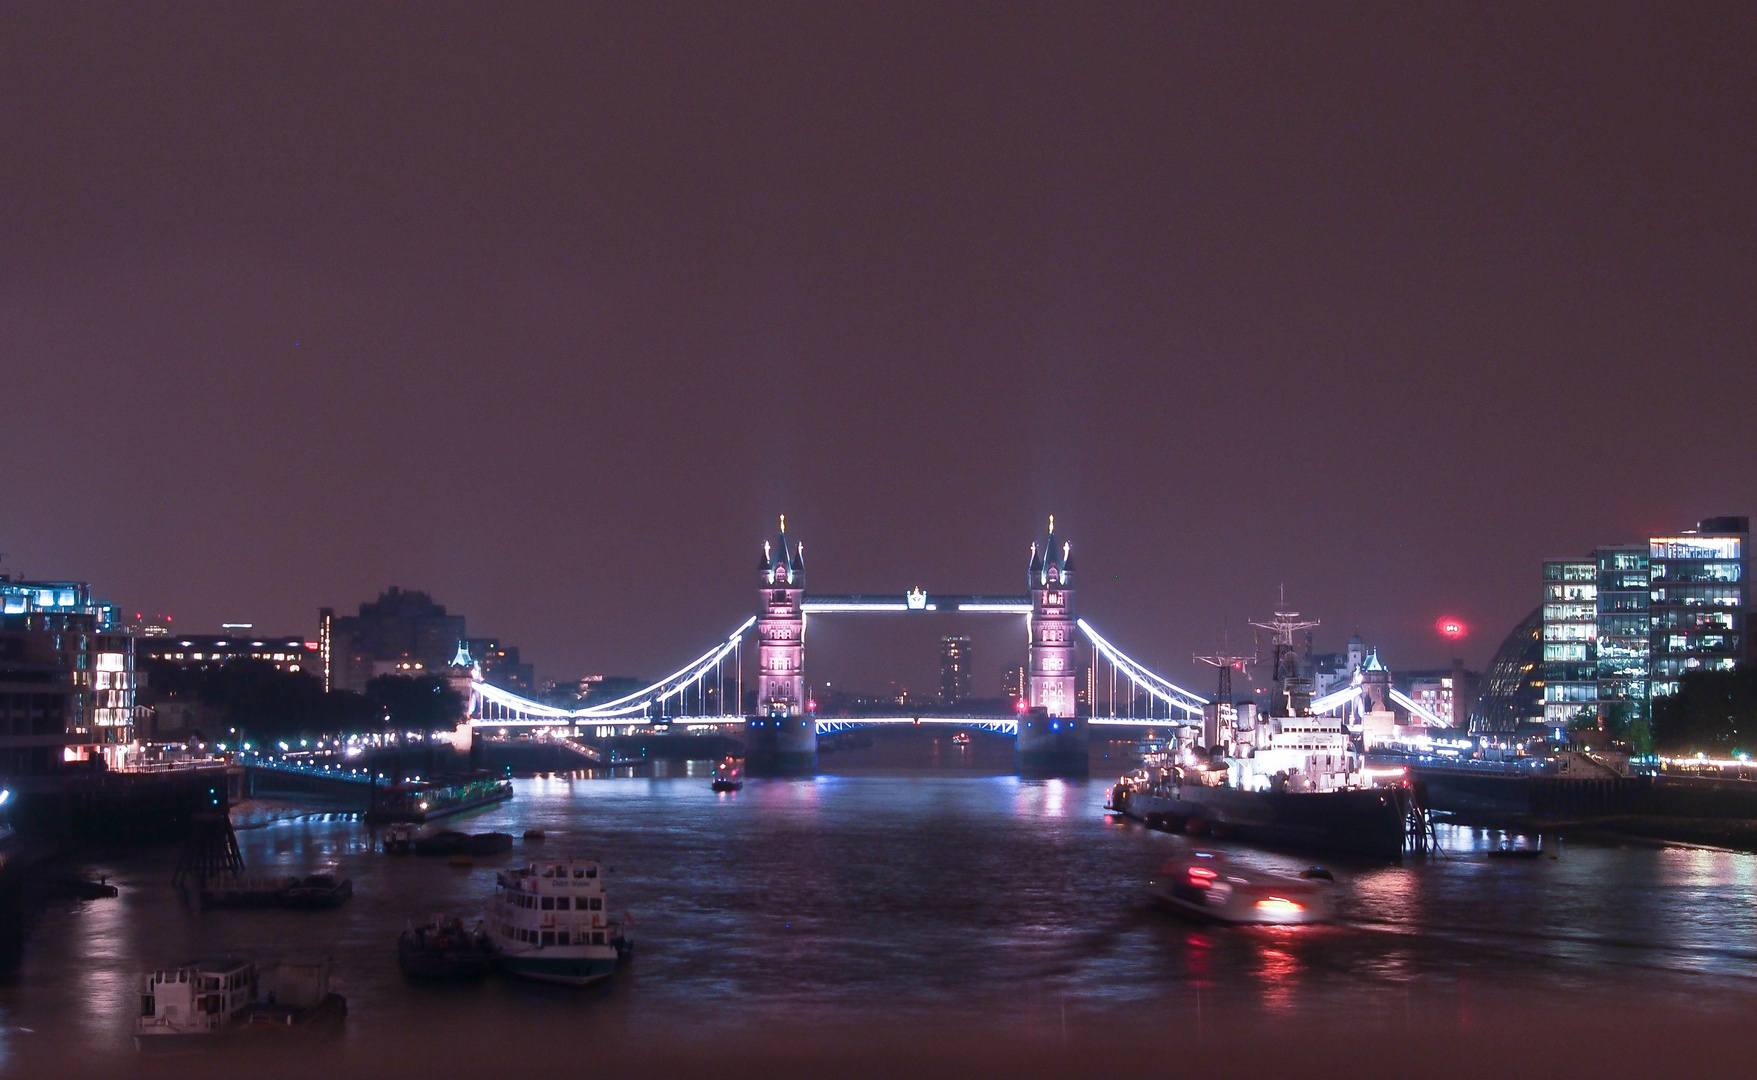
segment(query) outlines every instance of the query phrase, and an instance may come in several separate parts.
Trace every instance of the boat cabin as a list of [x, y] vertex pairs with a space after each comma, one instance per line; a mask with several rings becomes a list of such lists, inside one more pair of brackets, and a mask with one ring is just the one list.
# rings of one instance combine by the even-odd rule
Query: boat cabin
[[489, 911], [490, 931], [497, 940], [509, 945], [540, 946], [607, 945], [610, 934], [602, 879], [598, 862], [569, 859], [534, 863], [498, 872], [495, 895]]
[[141, 1012], [137, 1022], [137, 1033], [144, 1035], [217, 1033], [238, 1021], [255, 1001], [258, 987], [258, 971], [253, 963], [236, 960], [193, 961], [181, 967], [156, 971], [146, 976], [142, 987]]

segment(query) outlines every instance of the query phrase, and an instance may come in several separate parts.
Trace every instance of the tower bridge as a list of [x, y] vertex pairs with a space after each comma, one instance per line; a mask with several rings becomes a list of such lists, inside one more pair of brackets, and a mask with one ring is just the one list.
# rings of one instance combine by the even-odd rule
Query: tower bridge
[[[857, 727], [932, 724], [988, 730], [1016, 737], [1020, 771], [1035, 773], [1085, 772], [1090, 729], [1198, 724], [1207, 699], [1170, 682], [1125, 654], [1076, 614], [1073, 546], [1057, 536], [1052, 516], [1045, 536], [1031, 543], [1024, 593], [1017, 595], [938, 594], [917, 586], [895, 594], [807, 594], [803, 545], [788, 537], [784, 515], [777, 536], [764, 544], [758, 567], [758, 612], [700, 656], [652, 685], [617, 699], [577, 709], [553, 707], [487, 684], [476, 671], [470, 684], [470, 725], [490, 729], [530, 728], [577, 734], [663, 725], [742, 728], [751, 772], [808, 773], [816, 769], [818, 736]], [[1015, 716], [935, 716], [931, 712], [892, 716], [818, 718], [805, 691], [806, 630], [811, 616], [926, 612], [1023, 618], [1027, 673]], [[746, 713], [744, 642], [756, 638], [755, 709]], [[1082, 639], [1092, 654], [1090, 670], [1078, 663]], [[1077, 682], [1083, 671], [1089, 678], [1084, 702]]]

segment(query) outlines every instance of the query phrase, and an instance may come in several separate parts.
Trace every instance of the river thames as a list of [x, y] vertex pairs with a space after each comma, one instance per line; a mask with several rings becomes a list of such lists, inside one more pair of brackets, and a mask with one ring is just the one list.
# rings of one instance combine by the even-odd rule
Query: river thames
[[[1149, 1025], [1165, 1033], [1243, 1016], [1456, 1031], [1508, 1002], [1628, 1001], [1685, 1015], [1746, 1016], [1757, 1002], [1757, 856], [1726, 851], [1581, 839], [1563, 842], [1557, 860], [1491, 860], [1498, 833], [1441, 827], [1442, 854], [1388, 866], [1335, 863], [1341, 919], [1329, 927], [1230, 929], [1190, 924], [1147, 904], [1142, 885], [1161, 859], [1198, 847], [1225, 848], [1254, 866], [1298, 870], [1313, 859], [1152, 832], [1104, 813], [1104, 783], [923, 772], [752, 781], [739, 793], [713, 794], [699, 767], [669, 779], [519, 779], [514, 801], [449, 823], [471, 831], [543, 829], [547, 837], [468, 868], [377, 851], [377, 831], [350, 815], [315, 813], [248, 825], [238, 835], [249, 868], [293, 872], [332, 866], [354, 880], [355, 897], [334, 911], [190, 911], [169, 884], [176, 851], [87, 861], [85, 869], [121, 887], [119, 899], [59, 903], [38, 917], [21, 971], [0, 993], [6, 1059], [15, 1064], [74, 1047], [92, 1060], [128, 1061], [140, 973], [197, 956], [333, 958], [335, 987], [349, 999], [343, 1049], [384, 1046], [417, 1032], [579, 1037], [603, 1044], [668, 1031], [685, 1040], [748, 1039], [752, 1031], [922, 1030], [970, 1021], [1018, 1040], [1063, 1044], [1083, 1032]], [[629, 914], [635, 959], [609, 982], [583, 991], [493, 978], [474, 984], [412, 985], [397, 972], [394, 944], [405, 923], [442, 911], [475, 917], [498, 865], [568, 853], [598, 857], [607, 868], [611, 909]]]

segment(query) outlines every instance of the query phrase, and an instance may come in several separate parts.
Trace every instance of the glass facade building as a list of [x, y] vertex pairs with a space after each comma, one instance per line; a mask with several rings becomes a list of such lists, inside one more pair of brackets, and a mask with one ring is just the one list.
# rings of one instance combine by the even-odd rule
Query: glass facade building
[[1649, 593], [1649, 548], [1647, 544], [1601, 548], [1595, 553], [1598, 576], [1597, 613], [1597, 691], [1600, 721], [1609, 728], [1618, 718], [1612, 714], [1621, 710], [1629, 720], [1645, 720], [1649, 698], [1650, 637]]
[[1542, 631], [1544, 670], [1544, 724], [1549, 727], [1572, 727], [1588, 720], [1594, 726], [1598, 725], [1597, 608], [1599, 572], [1595, 559], [1552, 559], [1543, 563], [1544, 597], [1542, 612]]
[[1651, 538], [1649, 545], [1650, 640], [1652, 695], [1676, 694], [1680, 677], [1691, 669], [1730, 670], [1745, 659], [1745, 623], [1749, 598], [1747, 579], [1748, 518], [1714, 518], [1701, 522], [1696, 530], [1675, 536]]
[[1583, 726], [1588, 719], [1603, 730], [1626, 733], [1628, 723], [1646, 724], [1652, 698], [1677, 693], [1681, 676], [1691, 670], [1730, 670], [1747, 659], [1749, 518], [1719, 517], [1702, 520], [1694, 529], [1632, 545], [1600, 547], [1589, 560], [1555, 559], [1544, 562], [1541, 632], [1543, 647], [1544, 717], [1548, 727]]
[[1482, 690], [1470, 712], [1470, 732], [1511, 735], [1543, 721], [1545, 680], [1544, 675], [1543, 610], [1540, 605], [1509, 633], [1499, 648], [1482, 680]]
[[91, 769], [94, 757], [110, 768], [124, 766], [135, 741], [140, 712], [133, 637], [117, 625], [115, 606], [93, 598], [88, 583], [18, 581], [0, 576], [0, 775], [11, 777], [52, 775], [69, 768]]

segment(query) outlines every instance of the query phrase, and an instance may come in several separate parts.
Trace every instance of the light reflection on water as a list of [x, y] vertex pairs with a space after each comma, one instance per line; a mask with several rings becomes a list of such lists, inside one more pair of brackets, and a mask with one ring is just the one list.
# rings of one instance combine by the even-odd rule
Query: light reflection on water
[[[1106, 818], [1102, 782], [1034, 781], [1008, 776], [847, 775], [804, 780], [753, 780], [736, 795], [715, 795], [701, 778], [518, 781], [515, 801], [454, 823], [473, 831], [543, 829], [545, 841], [520, 841], [506, 861], [577, 852], [605, 860], [613, 908], [632, 912], [637, 960], [609, 986], [582, 992], [497, 980], [466, 986], [410, 986], [394, 969], [394, 940], [407, 921], [443, 910], [473, 915], [491, 885], [493, 867], [379, 854], [373, 830], [346, 815], [315, 815], [243, 830], [239, 840], [252, 869], [295, 871], [331, 864], [355, 880], [356, 898], [332, 912], [189, 912], [168, 885], [176, 851], [95, 860], [89, 869], [123, 886], [121, 899], [59, 904], [42, 917], [17, 981], [0, 989], [7, 1041], [46, 1036], [126, 1052], [139, 973], [203, 954], [334, 957], [337, 986], [351, 999], [347, 1039], [362, 1040], [409, 1025], [638, 1025], [683, 1011], [707, 1026], [785, 1016], [791, 1023], [973, 1009], [1038, 1025], [1051, 1012], [1079, 1017], [1143, 1004], [1186, 1010], [1198, 985], [1211, 1003], [1236, 998], [1282, 1013], [1328, 1008], [1403, 1015], [1413, 994], [1638, 986], [1646, 993], [1756, 998], [1757, 921], [1751, 894], [1757, 863], [1750, 855], [1636, 845], [1568, 843], [1557, 860], [1491, 860], [1499, 833], [1441, 828], [1447, 855], [1394, 866], [1337, 864], [1340, 925], [1266, 930], [1194, 926], [1151, 908], [1140, 890], [1157, 863], [1198, 843]], [[1300, 870], [1313, 858], [1205, 842], [1262, 869]]]

